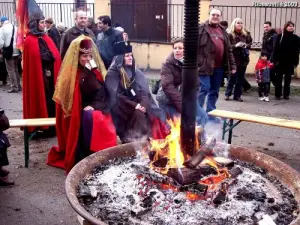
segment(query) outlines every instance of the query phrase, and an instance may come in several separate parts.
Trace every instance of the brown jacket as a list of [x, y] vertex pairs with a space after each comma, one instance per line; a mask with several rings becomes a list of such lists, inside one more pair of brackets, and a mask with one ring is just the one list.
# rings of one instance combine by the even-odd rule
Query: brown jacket
[[[238, 34], [234, 33], [235, 34], [230, 33], [229, 36], [230, 42], [232, 46], [234, 58], [237, 66], [247, 66], [250, 60], [249, 59], [249, 51], [251, 47], [252, 43], [252, 38], [249, 31], [248, 33], [247, 31], [247, 35], [242, 34]], [[241, 47], [235, 47], [237, 43], [238, 43], [241, 42], [246, 43], [246, 47], [245, 48]]]
[[182, 82], [182, 63], [174, 58], [174, 54], [172, 53], [168, 56], [167, 61], [163, 63], [161, 71], [161, 82], [162, 88], [165, 94], [168, 98], [171, 104], [176, 108], [178, 112], [181, 112], [181, 95], [178, 89], [178, 86], [180, 86]]
[[[199, 74], [206, 75], [212, 75], [213, 73], [214, 68], [215, 52], [216, 51], [215, 46], [211, 38], [208, 29], [208, 25], [209, 27], [208, 20], [206, 23], [202, 24], [199, 25], [199, 40], [198, 63], [198, 70]], [[236, 66], [233, 54], [231, 45], [229, 39], [229, 37], [225, 29], [221, 26], [219, 27], [223, 30], [224, 40], [224, 50], [223, 63], [223, 67], [225, 74], [230, 74], [232, 69], [236, 69]]]
[[96, 39], [94, 34], [90, 29], [86, 28], [82, 31], [78, 28], [75, 26], [73, 26], [73, 27], [67, 30], [63, 35], [61, 40], [60, 49], [61, 58], [63, 59], [67, 51], [69, 46], [73, 40], [80, 36], [82, 34], [84, 34], [86, 36], [88, 36], [93, 39], [93, 40], [96, 44]]

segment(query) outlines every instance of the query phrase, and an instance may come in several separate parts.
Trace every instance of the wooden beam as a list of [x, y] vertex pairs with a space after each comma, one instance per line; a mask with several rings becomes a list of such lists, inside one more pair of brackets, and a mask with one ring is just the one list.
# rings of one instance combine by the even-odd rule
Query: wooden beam
[[221, 117], [221, 118], [237, 120], [242, 121], [255, 123], [267, 125], [282, 127], [300, 130], [300, 121], [285, 119], [281, 118], [277, 118], [265, 116], [256, 115], [244, 113], [236, 112], [221, 110], [214, 110], [208, 113], [210, 116]]

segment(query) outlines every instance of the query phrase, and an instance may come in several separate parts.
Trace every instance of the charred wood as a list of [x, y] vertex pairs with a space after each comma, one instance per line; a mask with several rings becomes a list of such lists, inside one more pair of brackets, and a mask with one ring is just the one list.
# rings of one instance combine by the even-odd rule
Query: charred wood
[[221, 188], [220, 189], [213, 200], [213, 202], [216, 206], [217, 205], [221, 204], [226, 201], [227, 197], [228, 190], [229, 184], [225, 182], [224, 182], [221, 184]]
[[201, 150], [199, 151], [193, 156], [189, 159], [183, 163], [184, 166], [190, 169], [195, 169], [205, 158], [206, 157], [209, 155], [210, 155], [211, 151]]
[[231, 178], [237, 178], [241, 173], [242, 175], [243, 171], [240, 167], [236, 167], [232, 168], [229, 172], [229, 173], [231, 176]]
[[169, 160], [168, 158], [162, 158], [158, 160], [157, 159], [154, 163], [153, 161], [153, 166], [157, 167], [162, 168], [166, 167]]
[[200, 170], [198, 169], [181, 168], [182, 169], [174, 168], [170, 168], [168, 171], [167, 175], [172, 178], [181, 185], [187, 185], [191, 184], [196, 183], [203, 177]]
[[208, 187], [207, 185], [196, 183], [198, 184], [194, 184], [182, 186], [178, 189], [181, 191], [187, 191], [200, 195], [205, 196], [203, 195], [207, 195], [206, 194]]

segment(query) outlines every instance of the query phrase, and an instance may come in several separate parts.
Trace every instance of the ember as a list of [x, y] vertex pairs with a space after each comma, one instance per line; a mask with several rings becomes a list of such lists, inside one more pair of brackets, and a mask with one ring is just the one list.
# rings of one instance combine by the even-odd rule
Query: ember
[[199, 183], [187, 185], [180, 185], [168, 176], [156, 172], [149, 167], [149, 162], [142, 158], [125, 158], [112, 161], [109, 166], [100, 166], [94, 169], [93, 173], [79, 184], [77, 195], [82, 206], [93, 216], [108, 224], [122, 224], [126, 225], [133, 224], [175, 225], [190, 224], [256, 224], [266, 218], [271, 219], [277, 224], [289, 224], [298, 214], [298, 205], [290, 191], [274, 177], [269, 176], [267, 172], [248, 163], [236, 161], [234, 167], [228, 171], [229, 177], [225, 178], [214, 190], [209, 190], [209, 185], [204, 185]]

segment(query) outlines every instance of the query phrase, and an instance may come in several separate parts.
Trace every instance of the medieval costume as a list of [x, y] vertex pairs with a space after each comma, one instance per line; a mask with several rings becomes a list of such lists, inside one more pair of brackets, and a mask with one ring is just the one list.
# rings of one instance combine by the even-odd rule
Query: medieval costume
[[[106, 82], [112, 101], [113, 106], [112, 109], [112, 113], [118, 136], [119, 136], [123, 143], [126, 143], [138, 140], [148, 139], [150, 137], [157, 139], [165, 138], [168, 133], [167, 127], [165, 124], [166, 117], [164, 113], [156, 104], [151, 96], [148, 84], [143, 73], [139, 69], [135, 67], [134, 58], [132, 66], [125, 65], [124, 60], [124, 55], [117, 55], [114, 60], [108, 71]], [[146, 108], [145, 113], [138, 109], [139, 106]], [[130, 47], [127, 51], [130, 52]]]
[[[109, 112], [110, 108], [109, 97], [104, 82], [106, 71], [103, 63], [100, 57], [96, 47], [91, 38], [82, 35], [75, 39], [71, 44], [65, 56], [59, 75], [53, 98], [57, 103], [56, 120], [56, 126], [58, 142], [59, 147], [54, 147], [50, 150], [46, 164], [65, 169], [67, 173], [71, 170], [74, 165], [82, 159], [94, 152], [111, 147], [116, 146], [117, 142], [117, 138], [115, 128], [111, 116]], [[81, 54], [90, 54], [95, 62], [95, 67], [89, 69], [85, 67], [79, 62]], [[91, 108], [89, 111], [87, 107]]]
[[[34, 0], [21, 0], [18, 5], [17, 12], [17, 16], [19, 24], [18, 31], [18, 37], [17, 44], [18, 48], [23, 49], [23, 119], [36, 118], [42, 118], [55, 117], [55, 103], [52, 99], [54, 91], [55, 84], [61, 63], [60, 54], [51, 38], [42, 30], [39, 29], [39, 23], [44, 20], [43, 14], [39, 7]], [[52, 136], [55, 130], [48, 127], [42, 127], [41, 129], [45, 131], [49, 129]], [[29, 131], [33, 131], [36, 128], [32, 127]], [[25, 40], [23, 36], [27, 33]]]

